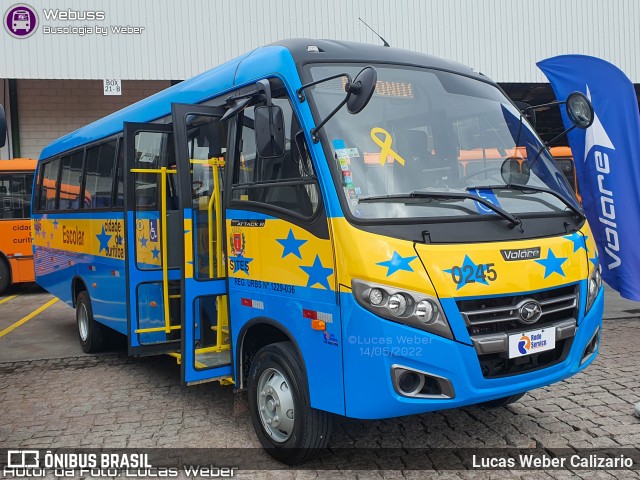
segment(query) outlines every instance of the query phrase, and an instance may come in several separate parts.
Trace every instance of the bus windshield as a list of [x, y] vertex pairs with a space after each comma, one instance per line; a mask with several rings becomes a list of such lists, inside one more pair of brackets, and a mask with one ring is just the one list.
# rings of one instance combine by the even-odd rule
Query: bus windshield
[[[463, 196], [423, 195], [427, 192], [464, 193], [482, 197], [512, 214], [559, 213], [581, 210], [575, 195], [536, 134], [504, 94], [493, 85], [459, 74], [423, 68], [388, 65], [374, 65], [378, 75], [376, 90], [370, 102], [360, 114], [352, 115], [342, 108], [323, 128], [333, 159], [330, 163], [340, 179], [341, 191], [353, 215], [364, 219], [459, 216], [493, 213], [481, 204]], [[316, 85], [310, 91], [321, 119], [330, 113], [344, 96], [345, 77]], [[314, 81], [341, 73], [348, 73], [353, 79], [364, 65], [316, 64], [308, 68]], [[527, 184], [532, 189], [510, 188], [507, 184]], [[505, 168], [512, 174], [508, 183], [502, 174]]]

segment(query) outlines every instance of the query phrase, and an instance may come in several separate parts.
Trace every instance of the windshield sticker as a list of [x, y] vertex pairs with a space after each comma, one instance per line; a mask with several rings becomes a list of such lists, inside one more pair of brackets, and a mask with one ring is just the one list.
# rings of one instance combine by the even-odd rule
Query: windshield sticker
[[[373, 127], [370, 132], [371, 139], [381, 148], [378, 158], [379, 165], [383, 165], [389, 156], [394, 160], [395, 160], [403, 166], [405, 165], [405, 160], [391, 148], [393, 140], [391, 134], [382, 128], [378, 127]], [[377, 135], [382, 133], [383, 137], [382, 139]]]
[[345, 147], [345, 141], [342, 139], [336, 139], [332, 141], [333, 146], [336, 151], [340, 149], [344, 149]]
[[[498, 199], [494, 192], [490, 189], [477, 189], [469, 189], [469, 194], [470, 193], [486, 200], [496, 206], [501, 207]], [[494, 211], [482, 204], [474, 201], [477, 209], [480, 214], [497, 214]]]

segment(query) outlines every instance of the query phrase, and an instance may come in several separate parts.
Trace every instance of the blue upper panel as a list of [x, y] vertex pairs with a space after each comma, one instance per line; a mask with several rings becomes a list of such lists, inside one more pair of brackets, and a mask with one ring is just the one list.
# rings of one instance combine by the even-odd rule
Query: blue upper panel
[[291, 71], [293, 60], [288, 49], [282, 46], [269, 46], [260, 48], [217, 67], [162, 91], [79, 129], [54, 141], [44, 148], [40, 156], [41, 160], [114, 134], [123, 130], [123, 122], [149, 122], [170, 114], [172, 103], [184, 103], [195, 104], [217, 96], [235, 87], [249, 83], [260, 77], [264, 77], [276, 72]]

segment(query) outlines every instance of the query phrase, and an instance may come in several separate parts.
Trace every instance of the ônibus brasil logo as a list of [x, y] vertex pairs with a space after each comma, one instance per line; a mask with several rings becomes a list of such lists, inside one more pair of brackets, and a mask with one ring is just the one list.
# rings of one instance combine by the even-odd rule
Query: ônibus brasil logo
[[34, 8], [24, 4], [17, 4], [12, 6], [5, 12], [4, 21], [5, 28], [9, 34], [15, 38], [21, 39], [30, 37], [36, 31], [38, 24], [38, 17]]

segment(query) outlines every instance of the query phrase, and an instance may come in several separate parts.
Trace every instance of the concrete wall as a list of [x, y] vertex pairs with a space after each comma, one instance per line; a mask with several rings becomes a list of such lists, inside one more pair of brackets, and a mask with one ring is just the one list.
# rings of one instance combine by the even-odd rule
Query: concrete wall
[[170, 81], [123, 81], [123, 92], [121, 96], [105, 96], [102, 91], [103, 85], [102, 81], [82, 80], [18, 80], [18, 102], [21, 157], [38, 158], [42, 149], [53, 140], [76, 129], [170, 86]]

